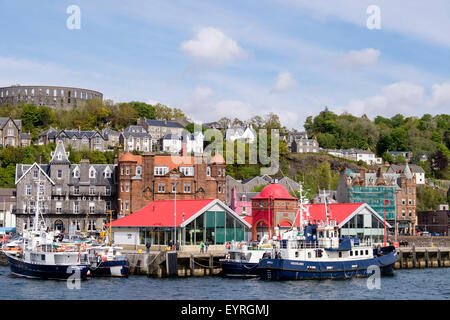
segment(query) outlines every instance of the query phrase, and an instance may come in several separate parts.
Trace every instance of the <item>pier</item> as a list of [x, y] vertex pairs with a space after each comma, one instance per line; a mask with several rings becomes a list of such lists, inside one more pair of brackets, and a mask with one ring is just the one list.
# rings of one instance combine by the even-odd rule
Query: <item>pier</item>
[[176, 276], [180, 277], [203, 276], [218, 275], [221, 271], [219, 260], [225, 257], [225, 252], [196, 253], [183, 251], [151, 251], [150, 253], [123, 251], [126, 255], [130, 263], [130, 274], [137, 274], [146, 275], [150, 277], [165, 277]]

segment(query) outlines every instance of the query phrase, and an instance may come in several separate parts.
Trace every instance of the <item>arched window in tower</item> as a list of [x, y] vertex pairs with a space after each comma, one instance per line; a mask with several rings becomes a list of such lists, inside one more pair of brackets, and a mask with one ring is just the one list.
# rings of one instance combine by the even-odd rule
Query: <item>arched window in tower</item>
[[211, 168], [209, 165], [206, 169], [206, 174], [207, 176], [211, 176]]

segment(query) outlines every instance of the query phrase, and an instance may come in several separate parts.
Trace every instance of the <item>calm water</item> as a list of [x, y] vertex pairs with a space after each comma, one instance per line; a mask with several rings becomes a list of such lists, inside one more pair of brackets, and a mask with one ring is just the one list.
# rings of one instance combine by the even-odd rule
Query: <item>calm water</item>
[[9, 267], [0, 267], [0, 299], [98, 299], [102, 300], [121, 299], [188, 299], [202, 300], [217, 299], [221, 300], [294, 299], [424, 299], [450, 300], [450, 268], [426, 269], [396, 270], [394, 276], [381, 278], [381, 288], [372, 290], [367, 289], [367, 279], [333, 280], [319, 280], [273, 282], [253, 279], [248, 280], [213, 277], [200, 277], [172, 279], [154, 279], [143, 276], [132, 276], [123, 279], [117, 278], [96, 278], [81, 282], [81, 289], [68, 289], [65, 281], [39, 280], [25, 279], [12, 276]]

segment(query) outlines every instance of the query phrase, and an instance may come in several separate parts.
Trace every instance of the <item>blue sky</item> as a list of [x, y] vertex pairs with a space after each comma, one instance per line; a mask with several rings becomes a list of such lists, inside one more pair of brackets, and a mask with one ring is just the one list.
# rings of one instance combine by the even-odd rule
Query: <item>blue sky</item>
[[[366, 114], [371, 118], [380, 115], [389, 117], [397, 113], [414, 116], [425, 114], [449, 113], [450, 98], [450, 2], [443, 0], [425, 1], [349, 0], [320, 1], [302, 0], [215, 1], [211, 0], [83, 1], [0, 1], [0, 86], [41, 84], [70, 86], [94, 89], [103, 92], [105, 98], [116, 102], [135, 100], [160, 103], [183, 109], [188, 116], [197, 121], [214, 121], [223, 116], [245, 120], [254, 115], [262, 115], [272, 112], [279, 114], [283, 124], [291, 128], [301, 129], [307, 116], [316, 114], [326, 106], [337, 113], [348, 112], [358, 115]], [[76, 4], [81, 9], [81, 27], [78, 31], [66, 28], [67, 8]], [[366, 11], [370, 4], [380, 7], [381, 30], [368, 30], [366, 23], [369, 16]]]

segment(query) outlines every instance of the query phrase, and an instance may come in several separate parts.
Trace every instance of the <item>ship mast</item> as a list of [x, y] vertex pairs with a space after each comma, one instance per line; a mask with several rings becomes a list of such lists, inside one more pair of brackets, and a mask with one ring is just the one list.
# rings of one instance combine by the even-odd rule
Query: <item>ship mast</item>
[[326, 223], [328, 226], [329, 222], [329, 214], [327, 208], [327, 199], [325, 191], [325, 189], [323, 189], [324, 195], [325, 206], [326, 218]]

